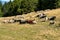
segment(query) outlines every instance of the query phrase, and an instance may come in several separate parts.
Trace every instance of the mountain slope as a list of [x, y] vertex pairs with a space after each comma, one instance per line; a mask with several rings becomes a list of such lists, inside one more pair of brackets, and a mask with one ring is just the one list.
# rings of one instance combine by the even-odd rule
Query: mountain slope
[[[39, 18], [38, 20], [39, 20], [37, 24], [24, 24], [14, 23], [8, 24], [10, 23], [0, 23], [0, 40], [60, 40], [60, 25], [59, 27], [57, 23], [53, 25], [49, 25], [49, 24], [48, 20], [47, 22], [41, 22]], [[57, 17], [55, 21], [60, 23], [60, 10], [59, 12], [60, 9], [56, 9], [52, 10], [47, 10], [43, 11], [48, 17], [56, 15], [55, 16]], [[35, 16], [35, 15], [40, 14], [41, 11], [38, 11], [38, 13], [32, 12], [28, 14], [26, 14], [22, 15], [26, 18], [24, 19], [28, 18], [26, 19], [30, 19], [31, 16]], [[4, 18], [8, 19], [15, 18], [15, 16], [11, 17], [6, 17], [0, 18], [0, 21], [4, 19]], [[36, 18], [34, 17], [31, 19]]]

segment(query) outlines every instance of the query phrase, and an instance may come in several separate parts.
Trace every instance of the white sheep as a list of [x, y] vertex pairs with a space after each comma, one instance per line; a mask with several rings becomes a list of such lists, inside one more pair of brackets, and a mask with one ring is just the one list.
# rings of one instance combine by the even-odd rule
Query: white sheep
[[54, 21], [50, 21], [50, 24], [54, 24], [55, 22]]
[[10, 20], [6, 20], [6, 19], [1, 22], [6, 23], [10, 22], [8, 21]]
[[48, 21], [49, 19], [50, 18], [46, 17], [45, 20]]
[[14, 21], [15, 20], [11, 19], [10, 18], [9, 23], [14, 23]]
[[33, 23], [36, 24], [38, 22], [34, 20]]

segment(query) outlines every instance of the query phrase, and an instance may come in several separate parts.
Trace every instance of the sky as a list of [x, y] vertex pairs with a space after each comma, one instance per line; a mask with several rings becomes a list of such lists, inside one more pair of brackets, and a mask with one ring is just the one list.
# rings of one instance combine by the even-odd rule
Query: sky
[[[0, 0], [1, 1], [9, 2], [10, 0]], [[12, 1], [14, 0], [11, 0]]]
[[[3, 5], [5, 2], [9, 2], [10, 0], [0, 0], [2, 3]], [[14, 0], [11, 0], [12, 1]]]

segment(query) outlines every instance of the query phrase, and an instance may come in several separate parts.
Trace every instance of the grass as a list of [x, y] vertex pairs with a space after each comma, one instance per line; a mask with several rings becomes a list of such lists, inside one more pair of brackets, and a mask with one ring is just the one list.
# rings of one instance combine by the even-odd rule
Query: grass
[[44, 23], [40, 23], [32, 25], [30, 24], [22, 24], [24, 25], [16, 24], [1, 24], [0, 27], [0, 40], [59, 40], [60, 38], [60, 27], [59, 29], [54, 26], [56, 25], [51, 26], [53, 25], [49, 26], [48, 24]]
[[[58, 27], [56, 26], [57, 24], [54, 24], [54, 25], [49, 25], [49, 22], [47, 21], [47, 22], [40, 22], [40, 21], [38, 21], [38, 23], [37, 24], [18, 24], [18, 23], [12, 23], [12, 24], [5, 23], [5, 24], [4, 23], [0, 23], [0, 40], [60, 40], [60, 27]], [[57, 16], [56, 22], [60, 22], [60, 19], [59, 16], [56, 15], [60, 14], [57, 12], [52, 14], [53, 15], [55, 14], [56, 16]], [[53, 11], [54, 12], [55, 10], [54, 11], [53, 10], [49, 12], [49, 14], [46, 15], [51, 16], [50, 14]], [[0, 19], [1, 21], [2, 19]], [[48, 12], [45, 12], [48, 13]], [[56, 9], [57, 10], [57, 9]], [[59, 10], [59, 9], [58, 10]], [[59, 18], [59, 19], [58, 18]], [[39, 19], [38, 19], [39, 20]]]

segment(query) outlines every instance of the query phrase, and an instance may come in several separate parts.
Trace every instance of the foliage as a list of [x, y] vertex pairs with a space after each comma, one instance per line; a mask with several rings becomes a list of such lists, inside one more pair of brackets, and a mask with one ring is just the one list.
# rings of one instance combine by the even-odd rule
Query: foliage
[[[26, 14], [30, 12], [41, 10], [50, 9], [52, 9], [60, 7], [60, 0], [16, 0], [12, 1], [10, 0], [10, 2], [6, 3], [2, 6], [2, 9], [1, 11], [3, 12], [3, 16], [10, 16], [19, 15]], [[1, 5], [1, 2], [0, 4]], [[1, 6], [0, 6], [0, 7], [1, 7]]]
[[39, 4], [38, 2], [39, 6], [37, 6], [41, 9], [51, 9], [56, 8], [57, 2], [57, 0], [39, 0]]
[[1, 8], [2, 10], [2, 4], [0, 0], [0, 18], [3, 14]]

